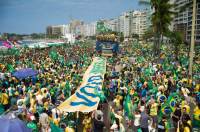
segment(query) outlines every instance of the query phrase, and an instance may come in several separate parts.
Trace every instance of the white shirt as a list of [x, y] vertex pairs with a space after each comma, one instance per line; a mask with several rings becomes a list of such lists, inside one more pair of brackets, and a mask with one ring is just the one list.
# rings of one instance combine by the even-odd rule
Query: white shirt
[[47, 114], [46, 113], [42, 113], [41, 115], [40, 113], [39, 122], [40, 122], [42, 126], [47, 126], [49, 123], [49, 119]]
[[115, 132], [125, 132], [125, 129], [122, 123], [120, 123], [120, 129], [118, 131], [118, 124], [117, 126], [116, 122], [114, 122], [110, 129], [114, 131]]
[[41, 94], [40, 94], [36, 96], [36, 99], [41, 106], [43, 103], [42, 101], [43, 97]]
[[143, 106], [142, 107], [141, 105], [140, 110], [142, 113], [145, 109], [145, 107]]
[[135, 117], [134, 124], [135, 126], [139, 126], [140, 125], [140, 121], [141, 115], [140, 114], [136, 114]]

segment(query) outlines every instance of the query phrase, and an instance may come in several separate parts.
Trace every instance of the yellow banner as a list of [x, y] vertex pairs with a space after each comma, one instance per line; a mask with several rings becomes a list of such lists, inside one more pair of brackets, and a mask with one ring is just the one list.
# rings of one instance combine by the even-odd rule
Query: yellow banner
[[89, 66], [85, 73], [83, 77], [83, 81], [81, 85], [72, 96], [71, 96], [59, 106], [58, 107], [59, 110], [66, 112], [74, 112], [78, 111], [85, 112], [89, 112], [97, 109], [98, 105], [100, 100], [96, 92], [98, 92], [102, 90], [102, 86], [104, 78], [104, 74], [106, 73], [106, 60], [105, 58], [95, 57], [93, 60], [92, 64]]

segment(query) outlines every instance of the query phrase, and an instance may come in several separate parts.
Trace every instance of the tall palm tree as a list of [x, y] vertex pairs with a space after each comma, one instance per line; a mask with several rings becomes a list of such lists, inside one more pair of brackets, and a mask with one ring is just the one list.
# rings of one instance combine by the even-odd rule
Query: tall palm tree
[[139, 3], [141, 4], [150, 5], [153, 10], [153, 12], [151, 16], [151, 20], [154, 34], [154, 54], [157, 55], [160, 53], [160, 46], [163, 39], [163, 37], [169, 30], [169, 26], [170, 26], [172, 19], [173, 21], [173, 16], [174, 12], [172, 10], [173, 4], [170, 4], [170, 0], [140, 0]]

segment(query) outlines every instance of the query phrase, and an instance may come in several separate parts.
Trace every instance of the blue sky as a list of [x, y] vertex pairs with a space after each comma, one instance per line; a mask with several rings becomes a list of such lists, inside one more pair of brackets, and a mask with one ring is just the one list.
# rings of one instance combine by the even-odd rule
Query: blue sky
[[31, 33], [35, 32], [37, 33], [41, 32], [45, 32], [46, 26], [51, 25], [61, 24], [65, 24], [69, 23], [70, 19], [78, 19], [82, 20], [86, 22], [91, 22], [99, 19], [106, 18], [113, 18], [120, 15], [124, 11], [140, 9], [141, 8], [138, 4], [138, 0], [0, 0], [0, 33], [7, 32], [12, 33], [10, 32], [19, 33]]

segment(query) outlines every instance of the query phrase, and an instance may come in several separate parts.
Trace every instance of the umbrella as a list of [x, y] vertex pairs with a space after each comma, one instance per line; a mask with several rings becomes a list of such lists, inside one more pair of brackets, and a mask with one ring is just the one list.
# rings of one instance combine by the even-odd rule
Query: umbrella
[[19, 79], [24, 79], [24, 78], [36, 76], [38, 73], [37, 71], [32, 69], [33, 68], [24, 68], [26, 69], [21, 69], [17, 71], [16, 71], [11, 75]]
[[24, 122], [17, 118], [10, 118], [6, 115], [2, 116], [0, 118], [0, 124], [1, 132], [31, 132], [31, 129], [27, 128], [26, 124]]

